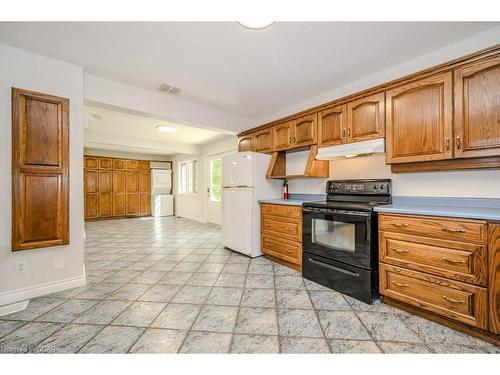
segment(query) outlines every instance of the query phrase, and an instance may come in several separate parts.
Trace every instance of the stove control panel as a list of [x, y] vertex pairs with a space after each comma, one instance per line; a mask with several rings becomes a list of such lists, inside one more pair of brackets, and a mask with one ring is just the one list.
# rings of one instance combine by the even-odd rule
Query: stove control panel
[[343, 180], [341, 181], [337, 180], [333, 180], [327, 182], [327, 194], [333, 194], [376, 195], [391, 195], [391, 180]]

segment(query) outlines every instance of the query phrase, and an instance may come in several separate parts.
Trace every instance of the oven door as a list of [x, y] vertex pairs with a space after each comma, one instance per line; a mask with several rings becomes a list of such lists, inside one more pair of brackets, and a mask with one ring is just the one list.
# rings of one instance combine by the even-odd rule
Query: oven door
[[316, 255], [366, 269], [371, 269], [371, 231], [372, 217], [371, 212], [366, 212], [348, 211], [317, 208], [311, 208], [303, 207], [303, 250]]

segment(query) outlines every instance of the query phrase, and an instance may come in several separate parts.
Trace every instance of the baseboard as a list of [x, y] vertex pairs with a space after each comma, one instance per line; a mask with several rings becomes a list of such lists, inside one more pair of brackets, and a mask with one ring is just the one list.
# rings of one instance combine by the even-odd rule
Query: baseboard
[[86, 277], [84, 272], [83, 276], [76, 277], [39, 285], [33, 287], [25, 288], [9, 292], [0, 293], [0, 306], [8, 305], [27, 300], [37, 297], [53, 293], [86, 285]]
[[176, 213], [175, 216], [178, 217], [187, 219], [203, 223], [207, 223], [206, 220], [203, 219], [198, 217], [194, 217], [189, 215], [185, 215], [180, 213]]

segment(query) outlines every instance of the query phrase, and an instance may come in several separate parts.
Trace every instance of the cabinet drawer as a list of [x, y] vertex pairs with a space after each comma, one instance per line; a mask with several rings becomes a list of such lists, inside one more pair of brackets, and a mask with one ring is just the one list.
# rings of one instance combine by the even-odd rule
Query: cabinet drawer
[[274, 238], [274, 237], [264, 234], [262, 237], [262, 252], [282, 259], [292, 263], [300, 265], [302, 260], [302, 252], [301, 243]]
[[264, 233], [269, 232], [286, 236], [295, 241], [302, 242], [302, 228], [301, 221], [297, 219], [290, 219], [278, 218], [274, 216], [266, 216], [265, 214], [262, 218], [262, 226], [261, 228]]
[[261, 204], [261, 214], [266, 215], [281, 216], [281, 217], [301, 219], [302, 217], [302, 207], [300, 206], [276, 205], [278, 204]]
[[431, 237], [459, 241], [481, 243], [486, 243], [487, 237], [487, 225], [485, 221], [456, 219], [446, 219], [434, 217], [397, 215], [379, 215], [379, 229], [382, 231], [394, 232], [419, 235], [427, 237]]
[[386, 263], [453, 279], [464, 282], [486, 286], [487, 278], [487, 250], [486, 246], [441, 240], [431, 239], [423, 237], [386, 232], [381, 232], [379, 242], [379, 261]]
[[427, 310], [482, 329], [486, 329], [488, 313], [487, 304], [487, 289], [441, 278], [380, 263], [380, 293], [386, 296]]

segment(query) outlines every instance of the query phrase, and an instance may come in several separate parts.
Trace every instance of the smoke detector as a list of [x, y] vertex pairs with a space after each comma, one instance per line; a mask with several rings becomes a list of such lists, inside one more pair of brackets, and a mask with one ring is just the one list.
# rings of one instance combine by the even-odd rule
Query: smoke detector
[[170, 85], [164, 82], [160, 82], [157, 87], [158, 90], [171, 95], [176, 95], [180, 92], [180, 88]]

